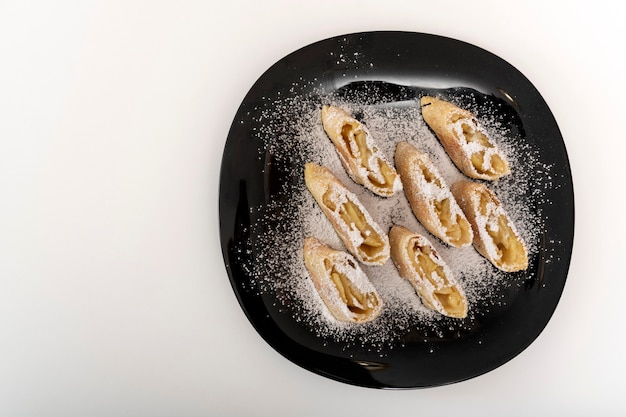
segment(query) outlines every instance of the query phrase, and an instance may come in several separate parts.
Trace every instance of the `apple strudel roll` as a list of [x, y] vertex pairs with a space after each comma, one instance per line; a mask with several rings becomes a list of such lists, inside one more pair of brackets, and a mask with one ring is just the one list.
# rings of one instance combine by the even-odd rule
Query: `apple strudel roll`
[[505, 157], [472, 113], [453, 104], [434, 97], [425, 96], [420, 99], [423, 118], [436, 135], [453, 162], [467, 176], [474, 179], [495, 180], [511, 172]]
[[370, 215], [354, 193], [348, 190], [332, 172], [326, 168], [313, 163], [306, 163], [304, 175], [307, 187], [324, 213], [330, 221], [347, 248], [359, 261], [369, 265], [382, 265], [389, 257], [389, 244], [388, 237]]
[[427, 154], [421, 152], [407, 142], [399, 142], [396, 148], [395, 157], [396, 166], [401, 178], [406, 196], [415, 215], [428, 231], [446, 243], [456, 247], [462, 247], [472, 243], [473, 235], [471, 227], [442, 176]]
[[346, 322], [361, 323], [370, 321], [379, 316], [383, 303], [377, 291], [366, 275], [352, 256], [346, 252], [335, 250], [324, 244], [316, 238], [309, 237], [304, 240], [303, 252], [305, 264], [315, 288], [332, 315], [338, 320]]
[[463, 290], [456, 281], [451, 270], [426, 238], [403, 227], [397, 225], [392, 227], [390, 233], [391, 257], [401, 276], [412, 284], [423, 303], [427, 307], [449, 317], [462, 318], [467, 317], [468, 307], [468, 302]]
[[368, 129], [360, 122], [355, 119], [346, 111], [338, 107], [325, 105], [322, 109], [321, 116], [324, 129], [335, 146], [341, 161], [348, 175], [356, 182], [378, 195], [388, 198], [401, 188], [400, 180], [394, 168], [376, 145]]
[[451, 189], [459, 204], [465, 213], [473, 229], [474, 235], [473, 243], [476, 250], [498, 268], [504, 271], [511, 272], [528, 269], [528, 256], [527, 249], [511, 220], [496, 195], [483, 184], [475, 183], [471, 181], [460, 181], [452, 184]]

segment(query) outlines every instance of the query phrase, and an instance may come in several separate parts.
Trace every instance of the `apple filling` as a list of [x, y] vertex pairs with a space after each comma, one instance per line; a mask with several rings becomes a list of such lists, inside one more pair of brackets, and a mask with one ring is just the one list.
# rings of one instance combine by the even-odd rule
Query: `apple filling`
[[356, 228], [360, 233], [363, 240], [359, 249], [369, 256], [373, 256], [378, 253], [379, 249], [385, 245], [385, 243], [382, 238], [367, 221], [363, 213], [356, 204], [349, 200], [345, 200], [338, 208], [328, 191], [323, 197], [323, 202], [331, 211], [338, 212], [344, 223], [353, 229]]
[[375, 158], [375, 163], [379, 166], [373, 167], [370, 164], [372, 157], [378, 150], [377, 148], [371, 149], [367, 143], [367, 132], [352, 123], [346, 123], [341, 130], [341, 134], [347, 149], [352, 157], [359, 160], [361, 166], [367, 170], [368, 174], [368, 179], [376, 186], [382, 188], [387, 188], [393, 190], [396, 172], [384, 161], [379, 158]]
[[527, 255], [525, 247], [513, 230], [506, 215], [493, 209], [496, 207], [487, 192], [481, 192], [479, 198], [479, 213], [486, 218], [486, 230], [493, 243], [498, 261], [504, 265], [524, 265], [527, 261]]
[[513, 231], [504, 215], [498, 215], [496, 222], [496, 226], [489, 222], [487, 226], [487, 232], [492, 239], [496, 249], [498, 258], [500, 259], [503, 264], [516, 264], [524, 263], [526, 258], [526, 253], [524, 247]]
[[432, 259], [434, 255], [430, 247], [421, 245], [413, 239], [409, 244], [408, 252], [412, 262], [412, 266], [422, 279], [430, 282], [434, 288], [432, 296], [438, 300], [444, 308], [447, 313], [452, 316], [460, 316], [464, 314], [465, 310], [465, 302], [455, 285], [451, 285], [446, 276], [443, 267]]
[[453, 216], [450, 209], [450, 200], [446, 198], [439, 201], [434, 199], [433, 203], [434, 209], [440, 221], [446, 232], [446, 235], [452, 244], [457, 245], [461, 245], [467, 242], [471, 241], [471, 226], [464, 217], [459, 214]]
[[478, 127], [478, 122], [474, 119], [469, 119], [465, 118], [460, 115], [456, 115], [452, 117], [452, 121], [456, 122], [460, 121], [462, 136], [466, 144], [478, 144], [481, 149], [471, 153], [470, 158], [472, 165], [478, 174], [493, 176], [500, 176], [508, 173], [508, 165], [500, 155], [494, 151], [495, 146], [483, 132]]
[[[341, 299], [351, 312], [355, 314], [368, 314], [378, 306], [378, 299], [374, 293], [364, 293], [358, 289], [356, 285], [343, 273], [339, 272], [331, 262], [328, 259], [324, 259], [324, 264], [335, 287]], [[350, 266], [354, 269], [356, 269], [355, 265], [350, 262]]]
[[420, 160], [416, 159], [417, 162], [424, 178], [427, 183], [433, 184], [437, 186], [438, 188], [442, 188], [442, 185], [437, 175], [430, 171], [426, 165]]

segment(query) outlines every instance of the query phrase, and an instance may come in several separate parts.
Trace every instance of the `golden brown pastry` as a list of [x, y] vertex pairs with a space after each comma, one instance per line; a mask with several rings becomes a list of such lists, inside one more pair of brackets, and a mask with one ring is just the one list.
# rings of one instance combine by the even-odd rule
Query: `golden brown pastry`
[[369, 265], [382, 265], [389, 257], [389, 244], [388, 237], [370, 215], [354, 193], [348, 190], [334, 174], [327, 168], [308, 162], [305, 166], [305, 181], [308, 188], [324, 213], [331, 222], [339, 236], [343, 241], [348, 250], [360, 261]]
[[459, 181], [450, 187], [459, 204], [465, 213], [473, 229], [474, 235], [474, 245], [478, 252], [500, 269], [509, 272], [524, 270], [528, 268], [528, 256], [526, 247], [516, 230], [507, 213], [494, 193], [484, 185], [468, 181]]
[[426, 96], [421, 98], [421, 106], [423, 118], [435, 133], [453, 162], [467, 177], [485, 180], [495, 180], [506, 174], [510, 173], [509, 165], [495, 143], [489, 137], [473, 114], [450, 103], [433, 97]]
[[314, 285], [317, 291], [333, 316], [338, 320], [348, 322], [361, 323], [373, 320], [380, 314], [383, 303], [377, 291], [353, 257], [345, 252], [335, 250], [325, 245], [317, 239], [309, 237], [305, 239], [303, 251], [305, 264]]
[[385, 197], [391, 196], [402, 187], [396, 171], [376, 145], [366, 127], [341, 108], [330, 106], [323, 106], [321, 113], [323, 127], [335, 146], [341, 161], [349, 176], [356, 182], [364, 186], [376, 194]]
[[395, 225], [390, 232], [391, 257], [398, 269], [401, 276], [411, 283], [424, 304], [429, 308], [449, 317], [462, 318], [467, 317], [468, 305], [465, 294], [454, 278], [452, 272], [426, 238], [403, 227]]
[[396, 165], [402, 181], [405, 193], [415, 215], [428, 231], [446, 243], [456, 247], [461, 247], [471, 244], [473, 237], [472, 229], [466, 218], [440, 173], [427, 155], [419, 151], [413, 146], [406, 142], [401, 142], [396, 146], [395, 159]]

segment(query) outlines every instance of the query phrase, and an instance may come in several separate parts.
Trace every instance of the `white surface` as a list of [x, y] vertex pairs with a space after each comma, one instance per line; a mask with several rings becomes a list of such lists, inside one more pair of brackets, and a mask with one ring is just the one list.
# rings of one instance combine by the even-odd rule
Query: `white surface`
[[[0, 414], [10, 416], [204, 416], [435, 415], [625, 415], [621, 381], [626, 372], [624, 314], [624, 200], [624, 114], [623, 7], [610, 2], [576, 2], [420, 1], [234, 1], [219, 3], [204, 1], [99, 1], [51, 2], [0, 1]], [[485, 48], [513, 64], [533, 82], [551, 107], [563, 133], [573, 169], [576, 200], [576, 239], [569, 277], [561, 302], [546, 329], [528, 349], [504, 366], [470, 381], [429, 390], [383, 391], [346, 386], [305, 371], [280, 356], [257, 335], [238, 306], [223, 265], [218, 234], [218, 181], [222, 148], [235, 112], [253, 82], [276, 60], [311, 42], [350, 32], [387, 29], [426, 32], [457, 38]]]

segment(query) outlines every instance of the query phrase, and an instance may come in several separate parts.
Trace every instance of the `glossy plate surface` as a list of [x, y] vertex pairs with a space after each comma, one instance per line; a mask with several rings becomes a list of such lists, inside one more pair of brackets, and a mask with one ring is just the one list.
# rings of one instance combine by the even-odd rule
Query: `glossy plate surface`
[[[488, 372], [518, 355], [541, 333], [555, 309], [566, 281], [572, 248], [574, 227], [574, 206], [571, 174], [562, 136], [548, 106], [529, 80], [507, 62], [484, 50], [460, 41], [427, 34], [400, 32], [365, 32], [327, 39], [305, 47], [283, 58], [262, 75], [245, 97], [232, 124], [223, 154], [219, 200], [221, 241], [226, 268], [239, 304], [256, 330], [277, 351], [296, 364], [324, 376], [350, 384], [380, 388], [419, 388], [458, 382]], [[335, 153], [316, 116], [322, 103], [344, 103], [375, 132], [379, 140], [394, 142], [384, 149], [392, 159], [394, 143], [406, 139], [419, 146], [424, 137], [434, 137], [419, 119], [419, 97], [426, 94], [442, 96], [470, 109], [482, 120], [502, 130], [500, 139], [513, 156], [513, 179], [493, 185], [515, 218], [530, 248], [529, 270], [505, 275], [492, 271], [488, 266], [464, 275], [459, 255], [436, 243], [459, 271], [459, 280], [478, 289], [470, 292], [471, 315], [465, 320], [438, 318], [425, 313], [417, 300], [398, 317], [396, 310], [409, 289], [388, 303], [379, 323], [356, 329], [333, 323], [310, 287], [301, 256], [302, 239], [308, 234], [325, 231], [322, 238], [332, 239], [323, 223], [312, 198], [307, 193], [302, 176], [305, 161], [328, 162], [336, 169]], [[384, 137], [385, 126], [381, 114], [415, 123], [424, 133], [411, 137]], [[384, 269], [365, 269], [374, 284], [389, 287], [393, 268], [390, 259]], [[378, 209], [379, 200], [362, 192], [373, 217], [407, 208]], [[481, 285], [475, 284], [478, 275], [492, 276]], [[394, 133], [412, 132], [410, 126], [401, 131], [395, 124]], [[396, 221], [410, 218], [406, 213], [396, 215]], [[432, 141], [427, 146], [436, 151]]]

